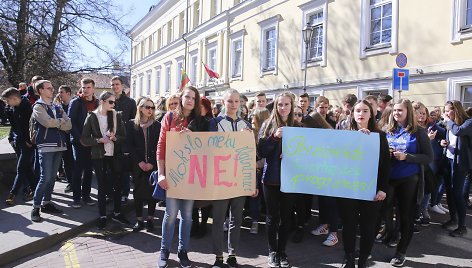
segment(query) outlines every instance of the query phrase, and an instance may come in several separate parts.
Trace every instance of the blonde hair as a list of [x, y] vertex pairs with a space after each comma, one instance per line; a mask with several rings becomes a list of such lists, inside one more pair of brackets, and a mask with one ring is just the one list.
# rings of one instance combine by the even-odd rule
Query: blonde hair
[[[295, 104], [294, 94], [290, 92], [283, 92], [277, 96], [274, 102], [274, 107], [272, 111], [271, 116], [267, 119], [265, 123], [265, 127], [262, 132], [262, 137], [265, 138], [273, 135], [278, 128], [284, 126], [294, 126], [295, 123], [294, 120], [293, 112]], [[289, 97], [291, 104], [291, 109], [286, 122], [283, 121], [277, 110], [278, 103], [282, 97]]]
[[[146, 102], [151, 102], [154, 106], [155, 108], [155, 105], [152, 99], [148, 97], [143, 97], [138, 100], [137, 109], [137, 111], [134, 122], [134, 126], [135, 130], [139, 129], [139, 127], [142, 122], [141, 122], [143, 115], [140, 109], [140, 108], [144, 107], [144, 106]], [[150, 120], [155, 121], [155, 113], [153, 112], [149, 118]]]
[[[418, 125], [416, 121], [414, 112], [411, 101], [407, 99], [400, 99], [393, 105], [397, 105], [399, 104], [403, 105], [406, 109], [407, 115], [406, 120], [406, 124], [404, 127], [406, 131], [410, 134], [415, 134], [418, 128]], [[387, 127], [387, 132], [392, 133], [396, 130], [398, 126], [398, 122], [394, 120], [393, 115], [393, 110], [390, 116], [389, 121]]]
[[179, 101], [180, 103], [180, 95], [178, 94], [174, 94], [170, 96], [166, 99], [166, 101], [165, 106], [167, 111], [171, 111], [170, 107], [170, 103], [172, 99], [177, 98]]

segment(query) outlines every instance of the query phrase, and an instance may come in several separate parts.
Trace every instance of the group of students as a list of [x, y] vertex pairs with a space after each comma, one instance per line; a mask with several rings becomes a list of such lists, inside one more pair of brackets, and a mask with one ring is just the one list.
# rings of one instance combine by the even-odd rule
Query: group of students
[[[296, 227], [293, 242], [300, 242], [303, 237], [303, 230], [311, 215], [312, 195], [285, 193], [280, 190], [283, 127], [304, 127], [360, 131], [366, 135], [379, 132], [380, 148], [376, 197], [371, 201], [319, 196], [320, 225], [310, 233], [317, 235], [328, 235], [324, 245], [332, 246], [338, 243], [337, 230], [342, 225], [344, 255], [344, 267], [357, 267], [366, 267], [375, 239], [391, 244], [398, 237], [396, 254], [391, 261], [392, 266], [404, 266], [406, 252], [415, 227], [415, 218], [424, 223], [430, 218], [427, 210], [437, 208], [445, 188], [451, 219], [442, 226], [446, 228], [458, 226], [450, 232], [451, 236], [461, 236], [467, 232], [465, 223], [466, 205], [465, 194], [466, 177], [472, 166], [472, 121], [458, 101], [446, 102], [443, 119], [439, 122], [429, 117], [426, 107], [403, 98], [388, 106], [391, 98], [379, 100], [373, 95], [359, 101], [352, 93], [344, 98], [342, 111], [329, 112], [329, 100], [323, 96], [317, 97], [313, 111], [309, 106], [309, 97], [306, 93], [298, 97], [290, 92], [282, 92], [268, 105], [265, 93], [256, 94], [253, 109], [243, 109], [247, 100], [236, 90], [227, 90], [223, 95], [221, 110], [214, 106], [193, 87], [186, 87], [178, 94], [159, 99], [157, 103], [144, 96], [135, 103], [128, 101], [118, 109], [117, 102], [127, 100], [123, 92], [104, 92], [95, 100], [93, 80], [83, 79], [80, 95], [72, 99], [67, 112], [60, 106], [52, 104], [54, 89], [48, 80], [39, 80], [34, 85], [40, 97], [32, 107], [31, 124], [28, 115], [27, 100], [15, 89], [7, 89], [2, 96], [13, 110], [11, 140], [19, 157], [17, 177], [11, 195], [16, 195], [21, 183], [32, 186], [32, 175], [22, 168], [32, 155], [28, 150], [35, 147], [39, 155], [40, 177], [34, 191], [32, 221], [40, 221], [39, 211], [50, 213], [61, 212], [50, 201], [56, 173], [69, 140], [72, 145], [75, 162], [72, 181], [74, 192], [72, 207], [79, 208], [81, 199], [88, 204], [92, 204], [89, 187], [92, 167], [96, 174], [98, 185], [99, 229], [107, 226], [106, 206], [107, 198], [114, 199], [113, 221], [130, 224], [121, 212], [123, 176], [131, 171], [134, 187], [135, 211], [137, 220], [133, 227], [134, 233], [144, 229], [152, 232], [156, 201], [152, 197], [153, 188], [148, 180], [152, 172], [157, 170], [158, 184], [164, 191], [172, 187], [165, 175], [166, 138], [169, 132], [206, 131], [224, 132], [237, 131], [253, 131], [257, 147], [257, 187], [248, 203], [252, 220], [251, 233], [257, 233], [261, 204], [265, 210], [268, 247], [268, 267], [290, 267], [286, 249], [293, 219]], [[229, 267], [238, 267], [237, 256], [246, 197], [211, 201], [213, 222], [211, 236], [215, 261], [212, 268], [224, 267], [224, 242], [227, 238], [228, 252], [226, 263]], [[162, 237], [158, 267], [166, 267], [171, 249], [177, 216], [180, 212], [178, 239], [178, 256], [181, 267], [192, 267], [188, 252], [191, 233], [200, 223], [195, 208], [198, 201], [166, 197], [165, 212], [162, 222]], [[202, 224], [204, 229], [210, 213], [208, 208], [202, 209]], [[355, 245], [357, 231], [360, 233], [360, 248], [358, 254]], [[225, 220], [231, 222], [225, 239]], [[112, 83], [122, 84], [120, 78], [113, 78]], [[440, 172], [444, 163], [450, 172]], [[147, 203], [147, 213], [144, 217], [143, 208]], [[130, 169], [126, 169], [126, 161], [131, 163]]]

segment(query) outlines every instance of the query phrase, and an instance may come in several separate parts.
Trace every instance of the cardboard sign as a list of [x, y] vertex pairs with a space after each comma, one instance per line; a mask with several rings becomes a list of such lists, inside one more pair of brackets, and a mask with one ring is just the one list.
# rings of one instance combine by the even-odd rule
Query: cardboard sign
[[191, 200], [219, 200], [242, 196], [250, 196], [255, 192], [256, 184], [256, 151], [254, 133], [247, 131], [237, 132], [168, 132], [166, 142], [166, 178], [169, 184], [169, 188], [167, 192], [168, 197]]
[[281, 191], [285, 192], [310, 194], [366, 200], [373, 200], [376, 194], [377, 177], [380, 146], [379, 133], [366, 134], [356, 131], [332, 130], [325, 129], [303, 128], [283, 127], [283, 153], [281, 171], [282, 184]]

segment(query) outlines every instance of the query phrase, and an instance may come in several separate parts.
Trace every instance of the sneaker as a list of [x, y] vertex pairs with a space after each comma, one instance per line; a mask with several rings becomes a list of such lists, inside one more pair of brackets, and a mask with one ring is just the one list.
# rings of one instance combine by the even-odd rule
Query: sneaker
[[80, 202], [76, 202], [74, 201], [71, 205], [72, 208], [76, 209], [81, 208], [82, 204], [81, 206]]
[[101, 217], [98, 219], [98, 223], [97, 226], [99, 230], [101, 230], [105, 228], [107, 224], [107, 218], [105, 217]]
[[445, 211], [441, 209], [438, 205], [435, 205], [429, 208], [429, 210], [433, 212], [441, 215], [445, 215], [446, 213]]
[[14, 199], [15, 201], [15, 195], [10, 193], [8, 197], [5, 202], [7, 206], [14, 206], [15, 204]]
[[83, 198], [83, 202], [88, 205], [91, 206], [93, 206], [97, 203], [94, 201], [89, 197], [85, 198]]
[[467, 228], [465, 226], [461, 226], [456, 229], [450, 232], [449, 235], [453, 237], [461, 237], [467, 233]]
[[23, 198], [23, 199], [25, 202], [33, 200], [34, 195], [34, 191], [32, 190], [28, 190], [25, 194]]
[[418, 224], [414, 224], [413, 230], [413, 234], [419, 234], [420, 232], [420, 228], [419, 230]]
[[250, 234], [258, 234], [258, 222], [252, 222], [252, 224], [250, 230]]
[[154, 226], [153, 221], [152, 219], [148, 219], [146, 222], [146, 231], [148, 232], [152, 232], [154, 230]]
[[130, 223], [125, 217], [125, 216], [121, 213], [117, 215], [115, 213], [112, 217], [112, 220], [119, 223], [123, 224], [130, 225]]
[[283, 254], [280, 254], [279, 261], [280, 267], [289, 267], [290, 265], [290, 264], [287, 257], [285, 253], [281, 253]]
[[420, 223], [418, 223], [422, 226], [429, 226], [430, 224], [430, 218], [428, 217], [429, 218], [425, 217], [421, 217], [420, 219]]
[[326, 240], [322, 243], [325, 247], [326, 246], [330, 247], [336, 245], [338, 243], [338, 239], [337, 234], [336, 232], [330, 232]]
[[390, 239], [390, 241], [386, 242], [387, 247], [393, 248], [397, 247], [399, 242], [398, 238], [394, 237], [395, 238]]
[[438, 204], [438, 207], [446, 213], [449, 213], [449, 210], [447, 208], [443, 207], [443, 205], [442, 204]]
[[192, 266], [192, 262], [189, 259], [187, 253], [187, 251], [183, 250], [182, 250], [178, 252], [178, 257], [180, 261], [180, 266], [183, 268], [188, 268]]
[[163, 268], [167, 267], [167, 261], [169, 258], [169, 254], [170, 254], [168, 250], [166, 249], [161, 249], [160, 254], [160, 256], [158, 262], [158, 266], [159, 268]]
[[391, 265], [397, 267], [402, 267], [404, 265], [405, 261], [405, 255], [400, 253], [397, 253], [395, 256], [390, 262]]
[[31, 221], [36, 222], [41, 222], [40, 212], [40, 208], [33, 208], [32, 212], [31, 213]]
[[132, 231], [134, 232], [138, 232], [142, 230], [143, 230], [144, 226], [144, 222], [141, 220], [137, 220], [137, 221], [133, 227], [132, 226]]
[[301, 243], [303, 239], [303, 229], [302, 227], [298, 227], [296, 231], [295, 232], [294, 236], [292, 238], [292, 242], [295, 243]]
[[226, 261], [227, 265], [231, 268], [237, 268], [238, 266], [237, 260], [235, 255], [229, 255], [229, 256]]
[[328, 226], [327, 224], [323, 224], [319, 226], [318, 226], [315, 230], [311, 231], [311, 234], [316, 236], [328, 234], [329, 232]]
[[217, 257], [214, 264], [213, 264], [212, 268], [221, 268], [225, 267], [223, 260], [223, 258], [221, 257]]
[[65, 194], [66, 193], [72, 192], [72, 187], [70, 183], [68, 183], [64, 190]]
[[457, 223], [457, 222], [453, 220], [450, 220], [442, 224], [442, 226], [444, 229], [448, 229], [458, 224]]
[[276, 253], [277, 252], [270, 252], [268, 258], [268, 266], [271, 267], [279, 267], [280, 261], [279, 263], [279, 259]]
[[57, 208], [51, 203], [46, 203], [46, 204], [41, 206], [41, 211], [45, 213], [54, 213], [52, 214], [56, 213], [59, 214], [63, 212], [63, 211]]

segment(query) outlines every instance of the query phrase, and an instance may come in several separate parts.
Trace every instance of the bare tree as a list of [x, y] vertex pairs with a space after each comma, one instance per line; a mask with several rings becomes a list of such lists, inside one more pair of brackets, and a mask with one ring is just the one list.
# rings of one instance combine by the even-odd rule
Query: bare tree
[[[126, 37], [125, 28], [120, 22], [121, 18], [126, 14], [120, 12], [118, 7], [105, 0], [1, 0], [0, 5], [0, 61], [11, 85], [16, 86], [26, 78], [36, 74], [52, 79], [84, 70], [112, 69], [114, 64], [119, 61], [127, 47], [121, 46], [122, 51], [114, 54], [109, 52], [109, 47], [105, 44], [100, 44], [97, 37], [105, 31], [111, 30], [124, 41]], [[102, 66], [88, 66], [84, 64], [82, 69], [75, 68], [73, 60], [90, 57], [90, 55], [81, 55], [77, 42], [82, 37], [94, 46], [107, 54], [108, 58], [106, 63]]]

